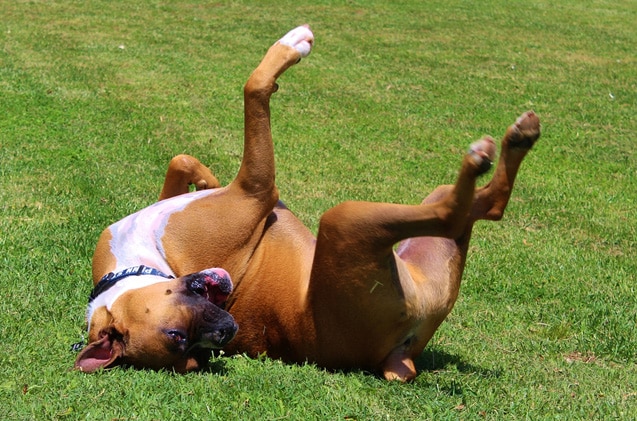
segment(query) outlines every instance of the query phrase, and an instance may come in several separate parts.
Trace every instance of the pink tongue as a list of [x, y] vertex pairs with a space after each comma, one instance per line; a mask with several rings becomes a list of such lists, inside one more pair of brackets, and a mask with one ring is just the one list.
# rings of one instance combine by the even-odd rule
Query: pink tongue
[[207, 299], [214, 304], [219, 306], [223, 304], [227, 299], [229, 294], [222, 292], [218, 282], [211, 277], [206, 275], [205, 280], [207, 296]]

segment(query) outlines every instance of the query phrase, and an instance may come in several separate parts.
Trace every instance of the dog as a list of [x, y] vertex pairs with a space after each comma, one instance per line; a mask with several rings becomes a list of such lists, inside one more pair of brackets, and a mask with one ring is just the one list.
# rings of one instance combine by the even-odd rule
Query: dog
[[520, 164], [541, 133], [539, 119], [532, 110], [525, 113], [505, 131], [493, 177], [484, 187], [476, 188], [476, 179], [491, 168], [496, 152], [495, 142], [487, 136], [473, 143], [462, 160], [455, 184], [438, 187], [418, 205], [347, 201], [323, 213], [316, 238], [280, 200], [275, 181], [274, 147], [270, 127], [270, 97], [277, 89], [276, 78], [311, 52], [315, 37], [307, 25], [293, 29], [271, 47], [244, 86], [245, 137], [244, 153], [236, 178], [223, 188], [210, 170], [193, 157], [181, 154], [170, 161], [158, 202], [108, 227], [98, 239], [92, 263], [93, 288], [87, 312], [88, 344], [78, 354], [74, 367], [85, 372], [122, 365], [185, 372], [204, 368], [216, 348], [230, 354], [263, 355], [293, 363], [309, 362], [328, 369], [361, 369], [375, 372], [389, 380], [410, 381], [418, 374], [414, 362], [457, 300], [473, 225], [478, 220], [500, 220], [507, 205]]

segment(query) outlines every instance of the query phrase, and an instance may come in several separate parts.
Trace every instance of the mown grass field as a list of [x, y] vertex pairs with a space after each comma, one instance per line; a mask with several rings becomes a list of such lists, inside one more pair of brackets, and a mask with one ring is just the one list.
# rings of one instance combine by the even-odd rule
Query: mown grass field
[[[396, 1], [234, 2], [0, 1], [0, 338], [0, 418], [13, 420], [72, 419], [110, 420], [231, 419], [435, 420], [446, 419], [637, 419], [636, 249], [637, 223], [637, 57], [637, 4], [633, 1]], [[208, 163], [224, 184], [233, 178], [242, 154], [242, 85], [271, 43], [300, 23], [310, 23], [317, 37], [313, 54], [283, 76], [272, 104], [281, 197], [314, 231], [322, 211], [345, 199], [416, 203], [438, 184], [452, 182], [467, 144], [487, 133], [499, 137], [523, 110], [534, 109], [543, 121], [543, 136], [523, 166], [504, 221], [477, 225], [459, 301], [418, 362], [421, 373], [411, 385], [392, 384], [364, 372], [330, 373], [310, 365], [284, 365], [277, 361], [229, 357], [215, 359], [210, 372], [183, 375], [118, 369], [88, 375], [70, 370], [75, 356], [69, 346], [82, 338], [93, 248], [101, 230], [114, 221], [153, 202], [159, 193], [166, 165], [173, 154], [189, 153]]]

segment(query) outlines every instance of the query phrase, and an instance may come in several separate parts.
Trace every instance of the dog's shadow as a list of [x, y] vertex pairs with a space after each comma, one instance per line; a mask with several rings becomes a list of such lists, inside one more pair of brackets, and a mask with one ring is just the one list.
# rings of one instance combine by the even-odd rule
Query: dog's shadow
[[206, 367], [202, 369], [202, 373], [203, 372], [216, 375], [224, 376], [229, 374], [230, 370], [227, 366], [227, 358], [222, 357], [218, 356], [213, 356]]
[[[427, 347], [414, 362], [417, 370], [421, 375], [425, 373], [438, 374], [459, 372], [461, 374], [468, 374], [477, 376], [484, 379], [494, 378], [498, 378], [503, 374], [499, 368], [489, 369], [481, 367], [468, 363], [457, 355], [451, 354], [436, 348], [428, 349]], [[444, 380], [429, 377], [425, 377], [424, 383], [435, 387], [441, 392], [451, 396], [462, 396], [464, 393], [462, 380], [452, 374]]]
[[464, 374], [473, 374], [485, 378], [499, 378], [502, 374], [501, 370], [497, 368], [493, 369], [489, 369], [481, 367], [468, 363], [457, 355], [451, 354], [440, 349], [436, 348], [427, 348], [421, 353], [419, 357], [414, 360], [415, 365], [418, 372], [434, 372], [457, 371]]
[[[420, 373], [426, 372], [431, 373], [458, 372], [464, 374], [472, 374], [486, 379], [491, 378], [499, 378], [502, 373], [500, 369], [489, 369], [481, 367], [468, 363], [457, 355], [452, 354], [436, 348], [427, 348], [414, 361], [416, 369]], [[227, 357], [217, 355], [213, 355], [207, 367], [203, 369], [204, 372], [216, 375], [228, 375], [233, 370], [227, 366]], [[462, 390], [456, 382], [452, 382], [452, 384], [449, 388], [448, 393], [454, 395], [462, 394]], [[334, 373], [338, 373], [359, 372], [359, 370], [335, 370]], [[365, 373], [374, 375], [375, 374], [364, 371]]]

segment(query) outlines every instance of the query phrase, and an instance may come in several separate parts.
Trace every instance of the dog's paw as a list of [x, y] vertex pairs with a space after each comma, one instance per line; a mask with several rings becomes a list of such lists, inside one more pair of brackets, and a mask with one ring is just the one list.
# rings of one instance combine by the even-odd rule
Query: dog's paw
[[302, 25], [290, 31], [278, 41], [281, 44], [295, 48], [300, 54], [302, 58], [306, 57], [310, 54], [314, 41], [314, 36], [308, 25]]
[[510, 146], [515, 148], [530, 149], [534, 144], [540, 135], [540, 122], [538, 116], [532, 111], [527, 111], [518, 118], [517, 120], [507, 131], [506, 137]]
[[491, 167], [496, 154], [496, 148], [494, 140], [489, 136], [485, 136], [485, 137], [471, 144], [468, 153], [469, 157], [478, 168], [479, 173], [481, 174], [489, 170]]

